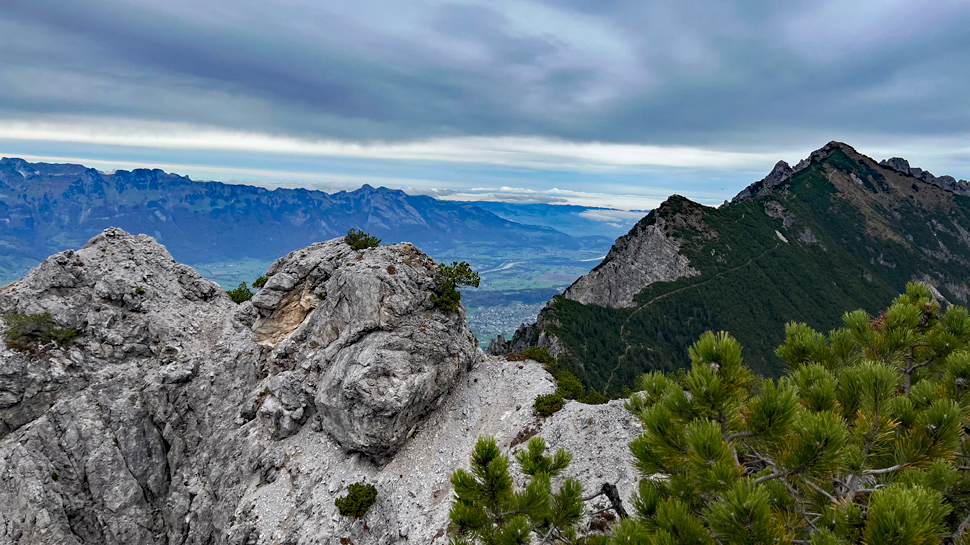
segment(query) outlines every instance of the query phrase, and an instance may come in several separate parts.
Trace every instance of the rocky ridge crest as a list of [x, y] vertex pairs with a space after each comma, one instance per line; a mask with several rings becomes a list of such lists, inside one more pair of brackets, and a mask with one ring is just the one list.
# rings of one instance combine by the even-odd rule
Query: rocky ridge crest
[[924, 182], [962, 196], [970, 196], [970, 183], [966, 180], [956, 180], [954, 177], [946, 175], [938, 177], [929, 172], [917, 167], [911, 167], [907, 160], [899, 157], [894, 157], [879, 162], [879, 165], [892, 169], [898, 172], [912, 176]]
[[[543, 423], [531, 414], [532, 399], [555, 388], [550, 376], [533, 362], [512, 363], [480, 354], [461, 314], [446, 314], [434, 309], [430, 299], [436, 263], [409, 243], [353, 252], [340, 238], [315, 244], [279, 259], [268, 272], [268, 283], [252, 300], [236, 306], [219, 287], [173, 259], [153, 238], [109, 228], [80, 249], [53, 255], [23, 279], [0, 289], [0, 312], [49, 313], [59, 323], [81, 332], [71, 345], [42, 347], [31, 353], [7, 349], [0, 352], [0, 487], [0, 543], [347, 543], [445, 543], [451, 471], [466, 464], [477, 435], [492, 434], [506, 447], [535, 432], [546, 437], [551, 447], [573, 446], [576, 459], [570, 473], [591, 489], [610, 479], [629, 497], [635, 479], [626, 445], [638, 428], [619, 402], [596, 407], [573, 403]], [[359, 479], [376, 485], [379, 501], [360, 522], [339, 516], [332, 501]], [[594, 459], [608, 445], [606, 459]]]
[[822, 329], [838, 326], [838, 317], [848, 309], [863, 308], [871, 311], [882, 308], [912, 280], [925, 281], [939, 291], [942, 299], [965, 303], [970, 292], [966, 282], [970, 211], [962, 198], [966, 186], [948, 177], [935, 177], [898, 158], [878, 163], [844, 143], [832, 141], [792, 166], [780, 160], [766, 177], [744, 188], [731, 202], [712, 209], [674, 195], [640, 221], [630, 232], [619, 239], [602, 263], [563, 292], [565, 300], [555, 297], [540, 313], [534, 325], [519, 328], [511, 340], [489, 347], [494, 354], [527, 344], [547, 348], [588, 386], [615, 396], [645, 370], [685, 367], [688, 344], [707, 329], [731, 331], [746, 347], [751, 367], [767, 375], [778, 373], [781, 363], [773, 354], [784, 325], [782, 317], [812, 320]]

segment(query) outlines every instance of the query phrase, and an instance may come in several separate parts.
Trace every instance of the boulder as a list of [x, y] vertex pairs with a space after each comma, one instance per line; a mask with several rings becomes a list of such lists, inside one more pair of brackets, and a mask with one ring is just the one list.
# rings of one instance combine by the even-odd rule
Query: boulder
[[436, 262], [409, 243], [353, 251], [340, 238], [301, 249], [277, 261], [267, 273], [268, 282], [251, 300], [261, 315], [254, 326], [254, 339], [269, 352], [269, 359], [282, 367], [295, 364], [311, 376], [315, 387], [313, 402], [324, 427], [347, 451], [363, 453], [379, 462], [387, 461], [404, 443], [422, 418], [434, 407], [473, 362], [479, 352], [462, 314], [435, 310], [430, 297], [435, 286]]

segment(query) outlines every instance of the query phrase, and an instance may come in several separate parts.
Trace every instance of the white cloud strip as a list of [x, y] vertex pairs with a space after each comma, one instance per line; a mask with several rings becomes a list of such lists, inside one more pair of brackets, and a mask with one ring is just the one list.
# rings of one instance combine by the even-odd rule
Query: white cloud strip
[[[569, 204], [582, 206], [607, 208], [618, 214], [609, 217], [581, 214], [588, 219], [599, 221], [615, 221], [622, 218], [628, 219], [643, 216], [643, 211], [658, 207], [670, 194], [661, 190], [652, 191], [648, 195], [614, 194], [566, 190], [555, 188], [539, 190], [510, 187], [499, 188], [474, 188], [462, 190], [427, 188], [403, 188], [407, 193], [429, 195], [442, 200], [461, 201], [485, 201], [527, 204], [531, 203], [554, 204]], [[687, 197], [703, 202], [716, 202], [716, 199], [703, 198], [701, 194], [687, 193]]]
[[576, 142], [544, 137], [468, 137], [440, 138], [402, 142], [359, 142], [321, 139], [317, 140], [253, 132], [238, 132], [215, 128], [172, 123], [86, 120], [44, 121], [0, 120], [0, 140], [93, 144], [177, 150], [211, 150], [328, 157], [401, 160], [419, 160], [489, 164], [552, 170], [576, 170], [655, 166], [711, 169], [763, 167], [778, 158], [778, 153], [765, 154], [712, 150], [695, 147]]

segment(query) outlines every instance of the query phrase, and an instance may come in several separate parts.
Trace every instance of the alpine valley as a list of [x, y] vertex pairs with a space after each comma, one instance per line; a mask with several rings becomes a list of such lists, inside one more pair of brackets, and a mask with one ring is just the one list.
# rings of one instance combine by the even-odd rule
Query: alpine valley
[[[29, 163], [21, 159], [0, 159], [0, 285], [21, 277], [50, 254], [78, 247], [107, 227], [116, 226], [131, 232], [148, 234], [167, 247], [173, 256], [228, 289], [261, 276], [278, 256], [318, 241], [345, 235], [350, 228], [363, 229], [388, 243], [408, 241], [418, 245], [441, 262], [466, 260], [483, 275], [481, 290], [469, 292], [465, 300], [473, 330], [483, 342], [535, 316], [546, 301], [588, 270], [607, 252], [618, 228], [627, 229], [637, 220], [628, 213], [605, 222], [590, 219], [582, 214], [592, 208], [538, 204], [467, 203], [446, 201], [384, 188], [366, 186], [354, 191], [329, 194], [321, 191], [196, 181], [156, 169], [119, 170], [109, 173], [74, 164]], [[565, 227], [569, 234], [550, 227], [551, 223]]]

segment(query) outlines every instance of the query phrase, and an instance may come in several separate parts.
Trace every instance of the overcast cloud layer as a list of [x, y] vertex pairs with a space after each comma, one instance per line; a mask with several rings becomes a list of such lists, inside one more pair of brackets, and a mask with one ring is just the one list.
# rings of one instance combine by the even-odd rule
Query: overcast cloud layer
[[0, 9], [0, 154], [79, 159], [97, 166], [172, 165], [195, 177], [354, 187], [366, 182], [425, 191], [497, 191], [514, 187], [545, 196], [554, 189], [600, 195], [598, 203], [633, 209], [653, 205], [674, 190], [709, 203], [728, 198], [782, 159], [794, 162], [831, 139], [843, 140], [878, 158], [898, 154], [935, 173], [970, 178], [970, 4], [969, 0], [820, 2], [549, 1], [383, 2], [253, 1], [7, 0]]

